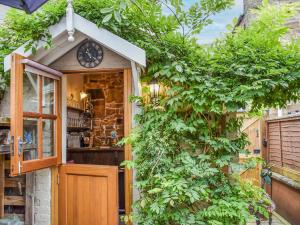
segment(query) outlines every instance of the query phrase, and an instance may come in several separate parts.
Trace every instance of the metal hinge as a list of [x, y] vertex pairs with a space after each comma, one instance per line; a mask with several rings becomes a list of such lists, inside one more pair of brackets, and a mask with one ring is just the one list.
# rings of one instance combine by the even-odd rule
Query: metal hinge
[[60, 177], [58, 173], [57, 175], [57, 183], [59, 186], [60, 182]]

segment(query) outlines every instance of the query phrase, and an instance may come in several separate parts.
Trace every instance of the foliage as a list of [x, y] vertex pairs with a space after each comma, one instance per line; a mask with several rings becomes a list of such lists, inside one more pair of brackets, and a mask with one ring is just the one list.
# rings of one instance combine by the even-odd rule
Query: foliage
[[249, 108], [250, 114], [259, 113], [264, 107], [271, 107], [284, 106], [289, 101], [299, 99], [299, 44], [296, 40], [283, 45], [282, 41], [289, 30], [284, 26], [285, 19], [294, 14], [295, 6], [290, 5], [279, 8], [265, 3], [257, 13], [257, 21], [246, 29], [237, 28], [233, 34], [229, 34], [223, 39], [218, 41], [210, 48], [206, 50], [192, 44], [184, 44], [185, 52], [170, 63], [166, 63], [149, 69], [168, 90], [160, 99], [160, 104], [155, 106], [144, 104], [141, 114], [136, 117], [140, 125], [127, 141], [134, 146], [137, 185], [140, 191], [140, 198], [136, 203], [137, 212], [135, 219], [143, 224], [244, 224], [251, 217], [248, 207], [254, 205], [254, 210], [266, 215], [266, 209], [260, 204], [261, 200], [268, 202], [263, 191], [248, 184], [241, 182], [232, 175], [224, 173], [224, 167], [231, 166], [234, 159], [238, 154], [244, 151], [247, 144], [247, 137], [239, 132], [243, 119], [234, 115], [240, 108]]
[[1, 99], [1, 93], [3, 93], [9, 81], [9, 74], [3, 72], [3, 61], [5, 56], [9, 54], [18, 47], [23, 44], [27, 42], [26, 46], [27, 50], [32, 49], [33, 52], [35, 52], [37, 46], [38, 40], [45, 42], [45, 48], [49, 47], [51, 44], [51, 38], [47, 29], [51, 25], [57, 23], [62, 16], [63, 16], [65, 11], [64, 7], [66, 5], [64, 1], [55, 1], [55, 4], [48, 4], [44, 7], [43, 11], [39, 11], [32, 16], [25, 16], [25, 13], [18, 10], [13, 10], [9, 11], [7, 16], [3, 24], [1, 24], [0, 31], [0, 101]]
[[[116, 1], [74, 0], [75, 12], [87, 19], [111, 31], [146, 50], [148, 67], [143, 74], [146, 80], [155, 76], [167, 91], [161, 96], [157, 104], [149, 104], [140, 97], [132, 97], [132, 101], [138, 101], [141, 105], [141, 113], [135, 117], [138, 124], [131, 136], [125, 139], [126, 143], [132, 144], [135, 157], [134, 162], [124, 162], [130, 167], [134, 166], [136, 171], [136, 184], [140, 192], [140, 198], [136, 202], [133, 218], [138, 224], [149, 225], [182, 225], [203, 224], [220, 225], [245, 224], [251, 217], [250, 207], [266, 215], [265, 205], [269, 205], [268, 200], [264, 198], [264, 191], [240, 180], [233, 174], [225, 173], [226, 168], [230, 167], [238, 154], [245, 151], [245, 147], [248, 143], [246, 135], [239, 131], [244, 118], [235, 116], [240, 108], [249, 108], [250, 113], [257, 113], [265, 107], [284, 106], [287, 101], [299, 99], [300, 76], [299, 71], [299, 44], [296, 40], [283, 45], [281, 41], [289, 30], [284, 25], [285, 19], [294, 14], [296, 5], [289, 5], [278, 8], [265, 2], [262, 8], [257, 11], [257, 20], [246, 30], [239, 28], [208, 48], [199, 45], [194, 35], [200, 32], [203, 27], [211, 23], [210, 16], [232, 5], [232, 0], [208, 0], [198, 1], [187, 9], [182, 0], [120, 0]], [[47, 28], [63, 16], [65, 1], [53, 1], [45, 6], [44, 10], [29, 16], [17, 11], [11, 11], [0, 31], [0, 58], [28, 40], [28, 47], [35, 49], [37, 39], [44, 39], [47, 46], [52, 43]], [[131, 218], [128, 214], [125, 219]]]

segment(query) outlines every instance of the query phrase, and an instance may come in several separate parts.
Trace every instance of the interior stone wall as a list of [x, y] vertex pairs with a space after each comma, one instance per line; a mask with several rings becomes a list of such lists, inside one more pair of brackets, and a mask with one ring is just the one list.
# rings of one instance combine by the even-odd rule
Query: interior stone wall
[[[67, 98], [71, 98], [71, 94], [72, 95], [74, 100], [78, 102], [80, 102], [80, 91], [82, 91], [84, 86], [83, 75], [81, 74], [68, 74], [67, 77]], [[80, 105], [80, 107], [83, 107], [83, 105]]]
[[[110, 72], [94, 75], [85, 75], [84, 80], [84, 88], [87, 93], [89, 89], [90, 90], [98, 90], [99, 97], [91, 95], [92, 97], [96, 97], [96, 99], [92, 99], [92, 102], [94, 109], [93, 130], [94, 137], [104, 137], [104, 132], [106, 137], [110, 137], [113, 130], [117, 131], [118, 138], [122, 138], [124, 135], [124, 125], [123, 116], [124, 112], [123, 97], [123, 72]], [[94, 140], [94, 145], [99, 145], [98, 141]]]

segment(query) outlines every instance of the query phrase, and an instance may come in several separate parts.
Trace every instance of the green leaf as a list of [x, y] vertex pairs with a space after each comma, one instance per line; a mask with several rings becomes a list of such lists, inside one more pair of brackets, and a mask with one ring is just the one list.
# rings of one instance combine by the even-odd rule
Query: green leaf
[[114, 16], [115, 20], [119, 23], [121, 23], [121, 17], [119, 12], [118, 11], [114, 11]]
[[103, 18], [102, 23], [108, 23], [106, 22], [110, 21], [111, 17], [112, 19], [112, 14], [108, 14]]
[[160, 188], [156, 188], [149, 190], [148, 193], [151, 194], [155, 194], [160, 192], [163, 190]]
[[113, 8], [104, 8], [99, 11], [103, 14], [106, 14], [112, 12], [113, 10]]

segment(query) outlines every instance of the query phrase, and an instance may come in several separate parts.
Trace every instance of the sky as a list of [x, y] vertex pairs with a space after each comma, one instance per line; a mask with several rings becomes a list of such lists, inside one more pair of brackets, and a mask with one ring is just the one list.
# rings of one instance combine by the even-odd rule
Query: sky
[[[218, 14], [212, 17], [212, 18], [214, 22], [205, 28], [201, 32], [197, 37], [198, 37], [199, 43], [204, 44], [208, 44], [212, 43], [215, 39], [221, 37], [223, 32], [227, 32], [227, 28], [225, 27], [229, 24], [232, 24], [233, 19], [238, 17], [243, 14], [243, 0], [235, 0], [235, 2], [234, 6], [230, 9], [225, 10]], [[188, 5], [196, 0], [185, 0]]]
[[[243, 0], [235, 0], [235, 2], [234, 6], [230, 9], [228, 9], [216, 15], [212, 18], [214, 22], [210, 25], [205, 28], [202, 31], [199, 35], [197, 35], [200, 44], [209, 44], [213, 42], [216, 38], [221, 37], [223, 33], [227, 31], [226, 26], [229, 24], [231, 24], [234, 18], [238, 18], [242, 13], [243, 15]], [[7, 9], [8, 8], [0, 5], [0, 22]], [[186, 5], [190, 5], [192, 3], [196, 1], [197, 0], [185, 0]]]

